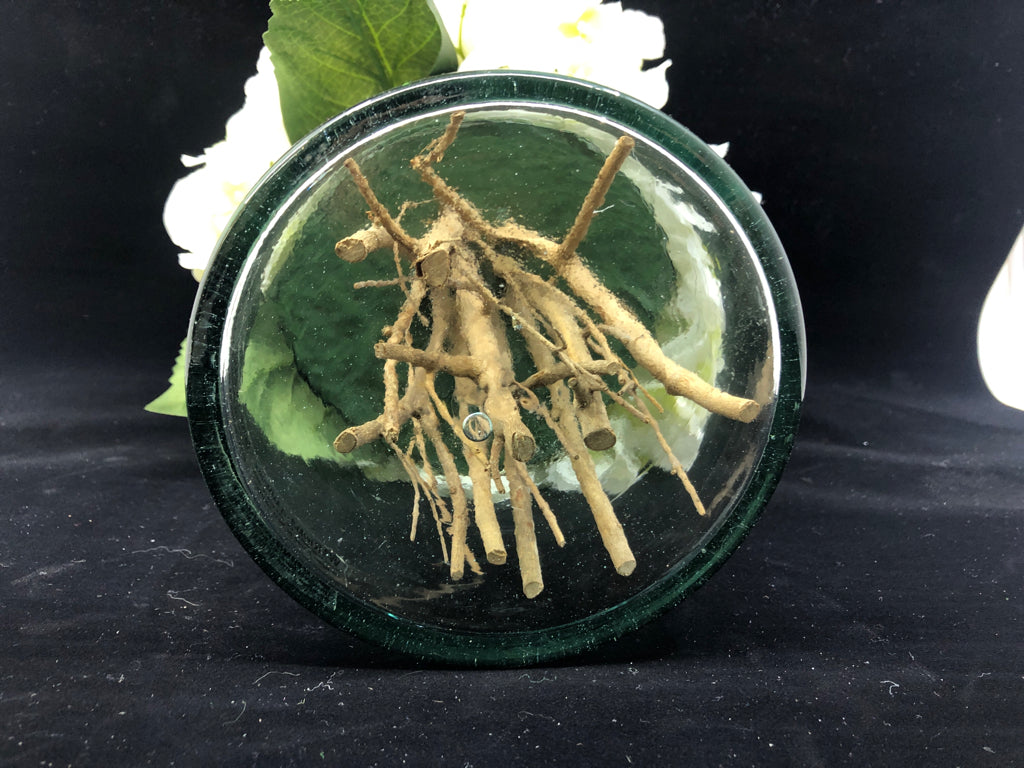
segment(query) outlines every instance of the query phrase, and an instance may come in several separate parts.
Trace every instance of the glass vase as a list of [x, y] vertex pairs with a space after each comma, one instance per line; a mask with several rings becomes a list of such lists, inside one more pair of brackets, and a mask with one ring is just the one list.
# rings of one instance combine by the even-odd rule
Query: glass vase
[[615, 91], [559, 76], [503, 71], [442, 76], [388, 92], [329, 121], [295, 145], [252, 190], [222, 237], [197, 299], [192, 325], [187, 390], [189, 419], [199, 461], [214, 498], [234, 534], [271, 578], [315, 614], [374, 643], [422, 658], [471, 665], [517, 665], [573, 654], [620, 635], [657, 615], [703, 583], [740, 543], [777, 485], [796, 432], [805, 373], [803, 331], [797, 291], [781, 245], [756, 199], [712, 149], [666, 115]]

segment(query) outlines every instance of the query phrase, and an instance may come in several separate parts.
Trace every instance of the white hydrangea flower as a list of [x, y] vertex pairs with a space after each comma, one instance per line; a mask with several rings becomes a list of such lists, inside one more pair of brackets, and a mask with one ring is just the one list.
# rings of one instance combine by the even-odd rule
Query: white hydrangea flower
[[283, 124], [276, 81], [268, 50], [264, 46], [259, 56], [256, 75], [246, 81], [244, 106], [227, 121], [225, 139], [208, 148], [198, 157], [183, 155], [181, 159], [185, 167], [198, 167], [174, 185], [165, 204], [164, 225], [172, 241], [185, 251], [179, 254], [180, 266], [192, 270], [198, 279], [208, 263], [216, 243], [231, 217], [248, 192], [268, 169], [290, 146]]
[[672, 62], [666, 61], [646, 71], [642, 69], [645, 61], [660, 59], [664, 55], [665, 39], [663, 24], [659, 19], [639, 11], [623, 9], [620, 2], [602, 3], [597, 0], [518, 0], [514, 3], [491, 0], [435, 0], [435, 4], [459, 56], [459, 71], [505, 68], [550, 72], [586, 79], [618, 90], [661, 109], [669, 98], [666, 71]]

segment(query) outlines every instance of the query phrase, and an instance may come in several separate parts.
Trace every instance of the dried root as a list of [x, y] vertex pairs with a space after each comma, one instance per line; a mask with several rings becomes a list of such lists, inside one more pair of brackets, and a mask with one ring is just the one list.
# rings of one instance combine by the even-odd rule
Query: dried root
[[[491, 493], [509, 494], [523, 593], [531, 599], [544, 590], [534, 517], [536, 506], [559, 547], [566, 542], [554, 513], [531, 477], [527, 464], [536, 451], [536, 439], [522, 418], [523, 410], [539, 414], [564, 448], [615, 570], [627, 577], [637, 566], [625, 533], [600, 482], [590, 451], [609, 450], [617, 440], [606, 411], [609, 399], [649, 425], [700, 514], [706, 514], [698, 494], [660, 430], [644, 398], [650, 398], [608, 341], [613, 337], [672, 395], [685, 397], [715, 413], [747, 423], [761, 410], [757, 402], [722, 392], [668, 358], [643, 324], [594, 274], [576, 252], [634, 142], [622, 136], [605, 161], [567, 235], [558, 243], [515, 223], [492, 224], [442, 179], [434, 168], [457, 137], [464, 113], [455, 113], [444, 132], [410, 162], [433, 193], [440, 212], [424, 237], [411, 237], [380, 201], [354, 159], [344, 162], [369, 209], [370, 226], [337, 242], [336, 254], [354, 263], [381, 249], [394, 251], [398, 278], [360, 283], [364, 288], [400, 287], [406, 298], [397, 317], [373, 351], [383, 361], [384, 405], [378, 418], [342, 431], [333, 444], [343, 454], [380, 439], [393, 449], [414, 487], [413, 538], [421, 499], [425, 499], [437, 524], [443, 554], [454, 580], [462, 578], [466, 568], [480, 572], [470, 545], [470, 505], [453, 455], [441, 433], [442, 421], [459, 442], [472, 489], [472, 520], [489, 564], [504, 564], [507, 554]], [[520, 333], [536, 370], [517, 380], [507, 329]], [[511, 243], [550, 266], [559, 280], [544, 280], [504, 250]], [[434, 391], [438, 373], [453, 378], [457, 419]], [[413, 347], [411, 327], [428, 307], [431, 333], [425, 349]], [[491, 291], [481, 274], [484, 265], [505, 288], [500, 297]], [[405, 451], [398, 446], [399, 432], [411, 421], [414, 437]], [[470, 419], [488, 419], [492, 434], [479, 441], [478, 423], [470, 430]], [[407, 366], [407, 385], [401, 390], [398, 366]], [[447, 497], [439, 488], [434, 460], [447, 487]], [[537, 390], [547, 390], [546, 404], [538, 397]]]

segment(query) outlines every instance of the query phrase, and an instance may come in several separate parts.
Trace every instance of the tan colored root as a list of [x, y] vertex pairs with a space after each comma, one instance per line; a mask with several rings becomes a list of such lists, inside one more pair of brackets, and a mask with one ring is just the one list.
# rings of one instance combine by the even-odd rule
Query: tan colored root
[[[396, 441], [400, 430], [409, 417], [409, 410], [402, 403], [398, 393], [398, 386], [397, 370], [394, 361], [387, 361], [384, 366], [383, 378], [385, 390], [383, 411], [381, 415], [367, 423], [346, 429], [334, 440], [334, 447], [341, 453], [348, 453], [365, 444], [383, 438], [389, 441]], [[417, 282], [412, 286], [395, 322], [388, 330], [390, 342], [395, 343], [405, 339], [427, 291], [421, 283]]]
[[407, 234], [379, 201], [362, 172], [357, 162], [351, 157], [343, 161], [370, 210], [370, 215], [377, 225], [386, 231], [386, 232], [395, 243], [410, 253], [415, 253], [417, 249], [417, 241]]
[[374, 347], [375, 355], [381, 359], [403, 362], [430, 372], [443, 371], [457, 377], [476, 378], [481, 375], [483, 367], [477, 359], [469, 355], [453, 355], [441, 352], [433, 353], [422, 350], [403, 344], [396, 344], [388, 342], [378, 342]]
[[[491, 228], [482, 215], [474, 206], [463, 198], [442, 179], [432, 167], [439, 159], [438, 154], [428, 146], [428, 151], [412, 159], [409, 164], [420, 174], [422, 180], [430, 187], [443, 210], [449, 210], [455, 213], [466, 225], [479, 232], [486, 232]], [[454, 139], [462, 120], [460, 116], [456, 123], [456, 113], [453, 117], [446, 135], [450, 133], [450, 139], [446, 139], [449, 145]]]
[[[460, 332], [466, 343], [470, 356], [486, 363], [476, 382], [486, 395], [483, 406], [494, 426], [495, 433], [503, 436], [512, 456], [519, 461], [529, 461], [535, 450], [536, 444], [532, 434], [521, 418], [510, 388], [515, 381], [507, 338], [496, 315], [488, 310], [481, 298], [474, 292], [459, 289], [456, 293], [457, 314], [460, 321]], [[457, 249], [455, 260], [457, 273], [469, 280], [479, 279], [469, 253]]]
[[589, 221], [600, 202], [587, 210], [592, 197], [602, 200], [606, 191], [633, 144], [626, 136], [621, 138], [606, 162], [570, 232], [555, 252], [538, 253], [547, 259], [575, 293], [601, 317], [607, 325], [607, 330], [624, 344], [636, 361], [666, 386], [667, 391], [673, 395], [686, 397], [715, 413], [744, 422], [750, 422], [760, 411], [760, 405], [755, 401], [730, 395], [710, 385], [694, 373], [679, 365], [666, 356], [647, 329], [619, 299], [600, 282], [586, 264], [574, 253], [579, 244], [571, 241], [576, 231], [582, 226], [580, 220]]
[[540, 509], [555, 539], [556, 543], [559, 547], [564, 547], [566, 542], [565, 537], [558, 523], [556, 516], [548, 503], [544, 498], [540, 490], [527, 471], [523, 471], [523, 477], [531, 491], [532, 496], [535, 502]]
[[415, 168], [417, 161], [427, 165], [432, 165], [443, 159], [445, 153], [455, 140], [466, 114], [463, 110], [451, 113], [449, 122], [441, 136], [432, 141], [417, 158], [411, 162]]
[[526, 479], [526, 468], [506, 450], [505, 463], [506, 477], [509, 483], [517, 554], [524, 595], [530, 599], [537, 597], [544, 588], [532, 509], [532, 494]]
[[[450, 425], [454, 433], [462, 440], [463, 454], [466, 461], [473, 490], [474, 521], [481, 536], [487, 561], [496, 565], [504, 564], [508, 558], [490, 491], [491, 481], [487, 455], [481, 445], [466, 438], [461, 427], [451, 420]], [[469, 413], [470, 403], [477, 398], [475, 385], [467, 379], [457, 378], [455, 382], [455, 394], [460, 403], [459, 417], [464, 420]], [[442, 406], [444, 413], [448, 413], [447, 408]]]
[[577, 366], [570, 366], [564, 363], [556, 363], [550, 368], [538, 371], [522, 382], [522, 386], [532, 390], [541, 387], [547, 387], [554, 382], [568, 378], [575, 374], [577, 367], [589, 373], [601, 376], [616, 375], [619, 371], [621, 366], [617, 363], [603, 360], [593, 360], [581, 363]]
[[[674, 396], [684, 396], [712, 412], [740, 422], [750, 422], [760, 413], [760, 406], [756, 401], [728, 394], [707, 383], [696, 374], [677, 364], [665, 355], [658, 344], [635, 318], [625, 319], [621, 316], [612, 318], [603, 312], [607, 332], [619, 339], [638, 363], [664, 384], [668, 393]], [[594, 285], [594, 301], [601, 302], [600, 292], [607, 293], [607, 289], [600, 290]], [[574, 277], [581, 283], [594, 277], [582, 277], [582, 269], [573, 269], [581, 274]]]
[[574, 371], [568, 383], [573, 392], [576, 413], [586, 446], [591, 450], [607, 450], [614, 446], [617, 438], [611, 426], [601, 393], [607, 387], [598, 376], [587, 373], [586, 366], [592, 365], [594, 361], [581, 329], [573, 313], [571, 304], [563, 299], [561, 292], [548, 288], [529, 288], [524, 289], [524, 298], [542, 314], [563, 343], [564, 348], [558, 353], [565, 365]]
[[584, 385], [577, 379], [571, 379], [569, 384], [573, 392], [577, 418], [579, 422], [585, 444], [589, 450], [602, 451], [612, 448], [617, 443], [617, 437], [612, 429], [605, 405], [600, 390], [590, 388]]
[[356, 263], [365, 260], [369, 253], [394, 245], [394, 241], [384, 228], [378, 225], [371, 225], [370, 227], [351, 236], [338, 241], [335, 247], [335, 252], [338, 257], [350, 263]]
[[655, 422], [648, 409], [646, 412], [640, 410], [619, 394], [610, 390], [604, 392], [609, 398], [635, 418], [645, 424], [650, 425]]
[[[584, 313], [580, 310], [578, 317], [586, 332], [588, 342], [603, 359], [615, 362], [619, 367], [618, 376], [624, 391], [638, 392], [660, 413], [664, 413], [664, 408], [642, 385], [637, 377], [612, 349], [607, 338], [597, 325]], [[630, 406], [623, 406], [643, 422], [644, 418], [638, 411]], [[622, 400], [616, 400], [621, 404]]]
[[474, 520], [482, 540], [487, 561], [492, 564], [501, 565], [506, 562], [507, 554], [490, 491], [491, 480], [487, 465], [487, 461], [478, 448], [463, 445], [463, 454], [469, 469], [469, 475], [473, 489]]
[[334, 448], [340, 453], [345, 454], [350, 453], [359, 447], [381, 439], [384, 433], [385, 416], [381, 415], [370, 421], [360, 425], [346, 429], [338, 435], [333, 444]]
[[571, 464], [579, 482], [581, 491], [590, 507], [603, 543], [617, 572], [626, 577], [635, 570], [636, 562], [623, 528], [615, 513], [611, 502], [601, 486], [593, 461], [580, 433], [565, 385], [560, 382], [552, 386], [552, 417], [557, 422], [566, 441], [565, 445]]
[[478, 562], [470, 547], [467, 545], [464, 551], [465, 559], [465, 563], [475, 575], [482, 575], [483, 571]]
[[[604, 545], [617, 572], [622, 575], [630, 575], [635, 568], [636, 562], [621, 524], [618, 520], [610, 500], [601, 486], [594, 463], [583, 440], [566, 385], [559, 380], [549, 386], [551, 408], [550, 415], [546, 409], [540, 410], [566, 450], [584, 497], [593, 515]], [[556, 363], [548, 348], [527, 339], [527, 348], [538, 369], [549, 369]], [[522, 315], [533, 314], [526, 303], [526, 297], [520, 291], [511, 291], [507, 297]]]
[[500, 456], [503, 454], [505, 441], [504, 436], [496, 434], [493, 438], [488, 465], [491, 479], [494, 484], [495, 488], [499, 494], [505, 494], [506, 490], [502, 480]]
[[[443, 501], [438, 494], [436, 485], [431, 475], [426, 483], [421, 476], [410, 456], [401, 450], [397, 444], [389, 441], [388, 444], [399, 459], [411, 482], [417, 489], [423, 487], [435, 521], [442, 552], [443, 561], [449, 564], [449, 556], [443, 528], [444, 516], [440, 513], [438, 503], [443, 510]], [[415, 522], [419, 508], [414, 506], [413, 518], [414, 522], [410, 538], [414, 538], [415, 530]], [[414, 494], [414, 499], [418, 497], [418, 494]]]
[[451, 552], [450, 573], [453, 580], [457, 581], [462, 578], [466, 559], [467, 536], [469, 516], [467, 499], [463, 490], [459, 473], [453, 457], [445, 444], [437, 425], [436, 417], [432, 409], [423, 412], [420, 420], [426, 436], [432, 445], [440, 463], [446, 480], [452, 505], [451, 544]]
[[612, 151], [607, 157], [599, 173], [585, 199], [570, 230], [563, 239], [552, 257], [552, 261], [557, 264], [572, 256], [584, 238], [597, 209], [601, 207], [612, 182], [636, 143], [630, 136], [622, 136], [617, 141]]
[[656, 421], [650, 413], [642, 399], [637, 396], [636, 400], [639, 407], [646, 412], [648, 422], [655, 434], [661, 448], [669, 460], [671, 468], [671, 473], [676, 475], [681, 481], [699, 515], [703, 517], [707, 515], [707, 511], [687, 473], [673, 452]]
[[414, 265], [418, 276], [422, 277], [429, 287], [443, 286], [447, 281], [450, 273], [450, 251], [446, 248], [438, 248], [430, 251], [416, 261]]
[[369, 288], [379, 288], [396, 286], [404, 288], [408, 281], [407, 277], [400, 277], [386, 280], [375, 280], [359, 281], [353, 284], [353, 288], [357, 290]]
[[713, 412], [739, 421], [748, 422], [757, 416], [761, 407], [755, 401], [730, 395], [714, 387], [667, 357], [647, 329], [613, 292], [607, 289], [575, 252], [579, 242], [572, 242], [581, 226], [584, 233], [595, 208], [588, 208], [592, 198], [603, 200], [604, 195], [633, 144], [623, 137], [607, 160], [568, 235], [553, 252], [549, 247], [536, 248], [537, 255], [550, 263], [578, 297], [604, 320], [607, 331], [623, 343], [637, 362], [663, 383], [670, 394], [687, 397]]
[[[414, 400], [417, 418], [440, 463], [448, 486], [452, 509], [450, 574], [453, 580], [460, 580], [464, 573], [464, 566], [470, 563], [471, 569], [480, 570], [468, 549], [467, 537], [469, 517], [468, 503], [457, 466], [453, 456], [445, 443], [438, 424], [438, 418], [429, 394], [432, 385], [428, 384], [430, 372], [422, 367], [411, 366], [409, 391]], [[424, 354], [436, 356], [441, 353], [453, 319], [454, 304], [450, 293], [442, 290], [432, 291], [433, 320], [430, 339]]]
[[645, 399], [655, 406], [662, 413], [663, 407], [649, 394], [636, 377], [611, 349], [606, 338], [600, 330], [586, 319], [585, 326], [596, 349], [602, 354], [621, 365], [621, 371], [625, 373], [623, 390], [632, 392], [636, 403], [635, 407], [618, 394], [609, 391], [609, 396], [638, 419], [652, 428], [661, 448], [670, 462], [671, 472], [681, 480], [699, 516], [706, 516], [706, 509], [696, 489], [682, 465], [672, 451], [649, 407]]

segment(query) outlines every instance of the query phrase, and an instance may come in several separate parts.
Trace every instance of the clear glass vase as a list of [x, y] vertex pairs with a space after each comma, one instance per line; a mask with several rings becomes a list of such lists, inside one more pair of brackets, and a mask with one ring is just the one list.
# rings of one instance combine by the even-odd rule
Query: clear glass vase
[[611, 90], [562, 77], [504, 71], [443, 76], [388, 92], [328, 122], [294, 146], [252, 191], [223, 236], [198, 298], [192, 325], [187, 389], [189, 418], [201, 467], [224, 519], [258, 564], [293, 597], [329, 622], [381, 645], [423, 658], [477, 665], [518, 665], [572, 654], [639, 626], [704, 582], [742, 540], [777, 484], [796, 431], [805, 373], [802, 319], [791, 271], [774, 231], [750, 192], [714, 151], [664, 114]]

